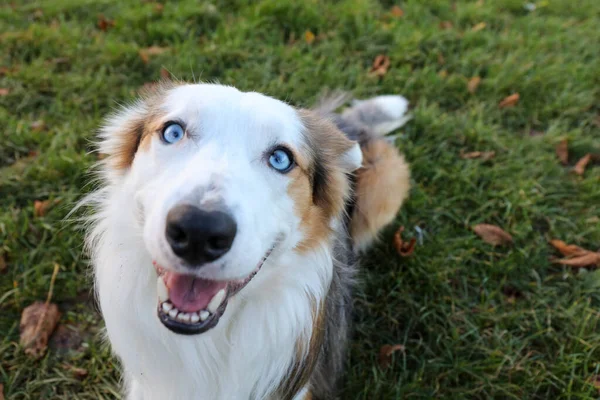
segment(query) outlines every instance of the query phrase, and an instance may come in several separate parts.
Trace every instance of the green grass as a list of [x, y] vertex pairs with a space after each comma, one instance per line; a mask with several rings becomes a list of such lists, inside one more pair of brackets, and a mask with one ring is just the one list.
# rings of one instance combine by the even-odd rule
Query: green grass
[[[0, 7], [0, 84], [11, 92], [0, 98], [0, 249], [8, 260], [7, 270], [0, 274], [0, 377], [7, 399], [109, 399], [118, 397], [118, 367], [100, 338], [101, 321], [90, 297], [90, 280], [77, 225], [62, 222], [73, 203], [89, 190], [87, 170], [95, 160], [89, 143], [103, 116], [119, 103], [131, 99], [143, 84], [158, 79], [163, 66], [179, 78], [214, 80], [278, 97], [299, 105], [309, 105], [325, 88], [346, 88], [359, 97], [398, 92], [411, 99], [415, 117], [401, 132], [398, 144], [412, 165], [414, 188], [404, 210], [363, 262], [362, 287], [356, 298], [356, 323], [342, 398], [357, 399], [434, 398], [459, 399], [592, 399], [600, 395], [590, 382], [600, 371], [600, 271], [575, 271], [552, 263], [548, 239], [558, 238], [596, 251], [600, 245], [600, 167], [590, 165], [582, 178], [570, 173], [573, 162], [588, 152], [600, 152], [600, 1], [539, 0], [535, 12], [526, 11], [522, 0], [479, 1], [415, 0], [399, 2], [405, 16], [394, 18], [389, 13], [394, 1], [343, 0], [326, 2], [285, 0], [229, 0], [168, 2], [161, 11], [155, 3], [134, 1], [49, 0], [4, 2]], [[63, 332], [42, 360], [29, 360], [18, 346], [20, 311], [33, 301], [45, 299], [55, 262], [60, 266], [53, 299], [61, 307]], [[413, 257], [400, 260], [391, 244], [392, 231], [402, 224], [412, 236], [416, 225], [426, 232]], [[501, 226], [514, 236], [514, 247], [494, 248], [478, 239], [469, 227], [484, 222]], [[397, 343], [405, 345], [385, 371], [377, 366], [379, 346]], [[367, 75], [373, 58], [384, 53], [392, 59], [389, 72], [381, 79]], [[553, 148], [563, 137], [569, 139], [571, 167], [558, 163]], [[49, 199], [60, 201], [45, 217], [33, 218], [33, 201]], [[460, 159], [460, 151], [497, 151], [491, 161]], [[169, 48], [144, 64], [137, 51], [153, 45]], [[500, 109], [497, 103], [515, 91], [522, 97], [515, 108]], [[99, 13], [116, 22], [106, 33], [96, 27]], [[478, 75], [483, 79], [475, 95], [467, 92], [467, 80]], [[70, 365], [89, 371], [83, 380], [74, 376]], [[304, 39], [306, 29], [318, 35], [310, 46]], [[32, 130], [33, 121], [44, 120], [45, 130]], [[441, 21], [451, 21], [451, 29], [440, 29]], [[478, 32], [471, 28], [482, 21], [487, 25]]]

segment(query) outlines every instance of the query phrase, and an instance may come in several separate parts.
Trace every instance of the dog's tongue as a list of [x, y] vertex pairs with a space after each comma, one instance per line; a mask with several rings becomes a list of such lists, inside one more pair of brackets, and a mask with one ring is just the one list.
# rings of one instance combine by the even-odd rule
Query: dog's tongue
[[169, 291], [169, 297], [174, 306], [181, 311], [188, 312], [194, 312], [202, 310], [206, 308], [211, 300], [219, 290], [223, 289], [227, 286], [227, 282], [222, 282], [207, 280], [188, 275], [179, 274], [167, 271], [163, 277], [165, 284]]

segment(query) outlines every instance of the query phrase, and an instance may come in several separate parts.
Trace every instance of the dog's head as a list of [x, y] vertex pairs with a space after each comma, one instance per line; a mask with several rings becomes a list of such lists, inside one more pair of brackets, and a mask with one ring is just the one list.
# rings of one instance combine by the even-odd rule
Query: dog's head
[[105, 164], [113, 185], [129, 184], [135, 194], [132, 202], [147, 250], [153, 260], [157, 273], [158, 316], [166, 327], [177, 333], [197, 334], [214, 327], [225, 310], [229, 298], [239, 292], [259, 270], [271, 252], [305, 252], [329, 239], [332, 221], [341, 215], [349, 188], [347, 175], [361, 165], [361, 152], [357, 144], [349, 140], [329, 122], [321, 119], [309, 111], [298, 110], [282, 102], [257, 93], [245, 93], [231, 87], [206, 84], [184, 85], [162, 84], [133, 105], [125, 108], [109, 119], [101, 133], [101, 152], [107, 154]]

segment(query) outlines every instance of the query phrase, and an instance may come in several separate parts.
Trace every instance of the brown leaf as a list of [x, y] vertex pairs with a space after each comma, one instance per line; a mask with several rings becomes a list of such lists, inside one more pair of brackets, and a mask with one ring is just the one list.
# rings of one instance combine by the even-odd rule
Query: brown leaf
[[150, 57], [154, 56], [159, 55], [169, 50], [170, 49], [166, 47], [152, 46], [144, 49], [140, 49], [138, 53], [143, 62], [146, 64], [150, 61]]
[[398, 18], [403, 16], [404, 15], [404, 11], [399, 7], [400, 6], [394, 5], [391, 9], [390, 11], [393, 16]]
[[36, 217], [40, 217], [45, 216], [52, 206], [53, 206], [59, 203], [59, 200], [55, 200], [53, 201], [49, 200], [39, 201], [41, 200], [37, 200], [35, 201], [34, 202], [34, 216]]
[[585, 170], [586, 167], [591, 160], [592, 156], [591, 154], [587, 154], [579, 160], [574, 167], [573, 171], [578, 175], [581, 176], [584, 174]]
[[590, 381], [591, 381], [591, 383], [596, 389], [600, 391], [600, 375], [596, 375], [592, 377]]
[[578, 256], [583, 255], [589, 252], [589, 251], [582, 248], [576, 245], [569, 245], [561, 240], [555, 239], [550, 241], [550, 244], [559, 251], [562, 255], [567, 257]]
[[494, 152], [496, 151], [484, 151], [486, 152], [477, 151], [465, 153], [461, 150], [460, 157], [463, 159], [473, 159], [480, 158], [484, 161], [487, 161], [494, 158], [496, 153]]
[[10, 93], [10, 89], [6, 88], [0, 88], [0, 97], [5, 96], [6, 96]]
[[398, 344], [394, 345], [385, 345], [380, 348], [379, 357], [379, 364], [383, 369], [388, 368], [392, 360], [392, 354], [397, 351], [405, 351], [405, 346]]
[[404, 228], [402, 225], [396, 232], [394, 236], [394, 245], [398, 253], [402, 257], [408, 257], [412, 255], [414, 251], [416, 244], [416, 238], [411, 238], [410, 242], [404, 242], [401, 235], [404, 230]]
[[475, 93], [481, 81], [481, 79], [479, 76], [475, 76], [470, 79], [467, 85], [468, 91], [473, 94]]
[[316, 35], [315, 37], [314, 33], [309, 30], [307, 30], [306, 32], [305, 30], [304, 36], [305, 42], [310, 45], [311, 44], [315, 41]]
[[99, 15], [98, 17], [97, 24], [98, 28], [103, 31], [107, 31], [110, 27], [111, 28], [115, 26], [115, 24], [114, 20], [106, 19], [103, 15]]
[[451, 29], [453, 28], [453, 24], [449, 21], [443, 21], [439, 23], [439, 25], [440, 29], [447, 30]]
[[600, 253], [588, 252], [586, 254], [570, 258], [554, 260], [552, 261], [553, 263], [565, 265], [573, 267], [591, 267], [589, 266], [600, 267]]
[[36, 120], [38, 121], [34, 121], [30, 126], [32, 130], [38, 132], [44, 130], [46, 126], [44, 121], [42, 120]]
[[66, 370], [72, 373], [75, 378], [79, 379], [83, 379], [88, 376], [88, 372], [86, 369], [74, 366], [69, 364], [66, 364], [62, 367]]
[[563, 139], [555, 148], [556, 154], [560, 161], [563, 165], [567, 165], [568, 163], [569, 158], [568, 149], [568, 143], [567, 139]]
[[372, 67], [370, 71], [370, 73], [377, 76], [382, 77], [386, 74], [390, 65], [390, 60], [388, 56], [380, 54], [374, 59]]
[[2, 273], [6, 271], [7, 267], [6, 256], [4, 253], [5, 252], [0, 252], [0, 273]]
[[514, 107], [518, 102], [520, 98], [520, 97], [519, 93], [515, 93], [505, 98], [499, 103], [499, 107], [502, 108]]
[[2, 384], [0, 384], [0, 400], [5, 400], [4, 393], [4, 385]]
[[48, 339], [56, 327], [60, 317], [60, 313], [56, 304], [40, 302], [36, 302], [23, 310], [20, 323], [20, 343], [25, 349], [25, 353], [33, 356], [38, 357], [44, 354], [47, 347]]
[[495, 246], [502, 245], [512, 244], [513, 241], [512, 236], [500, 228], [494, 225], [486, 224], [478, 224], [473, 227], [474, 232], [479, 236], [487, 243], [491, 244]]
[[485, 22], [481, 22], [473, 26], [472, 30], [473, 32], [477, 32], [484, 29], [486, 27], [486, 23]]

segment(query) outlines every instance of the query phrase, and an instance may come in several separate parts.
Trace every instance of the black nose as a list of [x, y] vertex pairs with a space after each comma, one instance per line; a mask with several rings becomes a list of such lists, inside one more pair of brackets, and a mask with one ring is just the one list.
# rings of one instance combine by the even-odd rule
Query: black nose
[[237, 230], [237, 225], [230, 215], [221, 211], [208, 211], [189, 205], [181, 205], [173, 208], [167, 215], [166, 234], [167, 239], [174, 253], [192, 266], [198, 266], [217, 259], [229, 251], [234, 240]]

